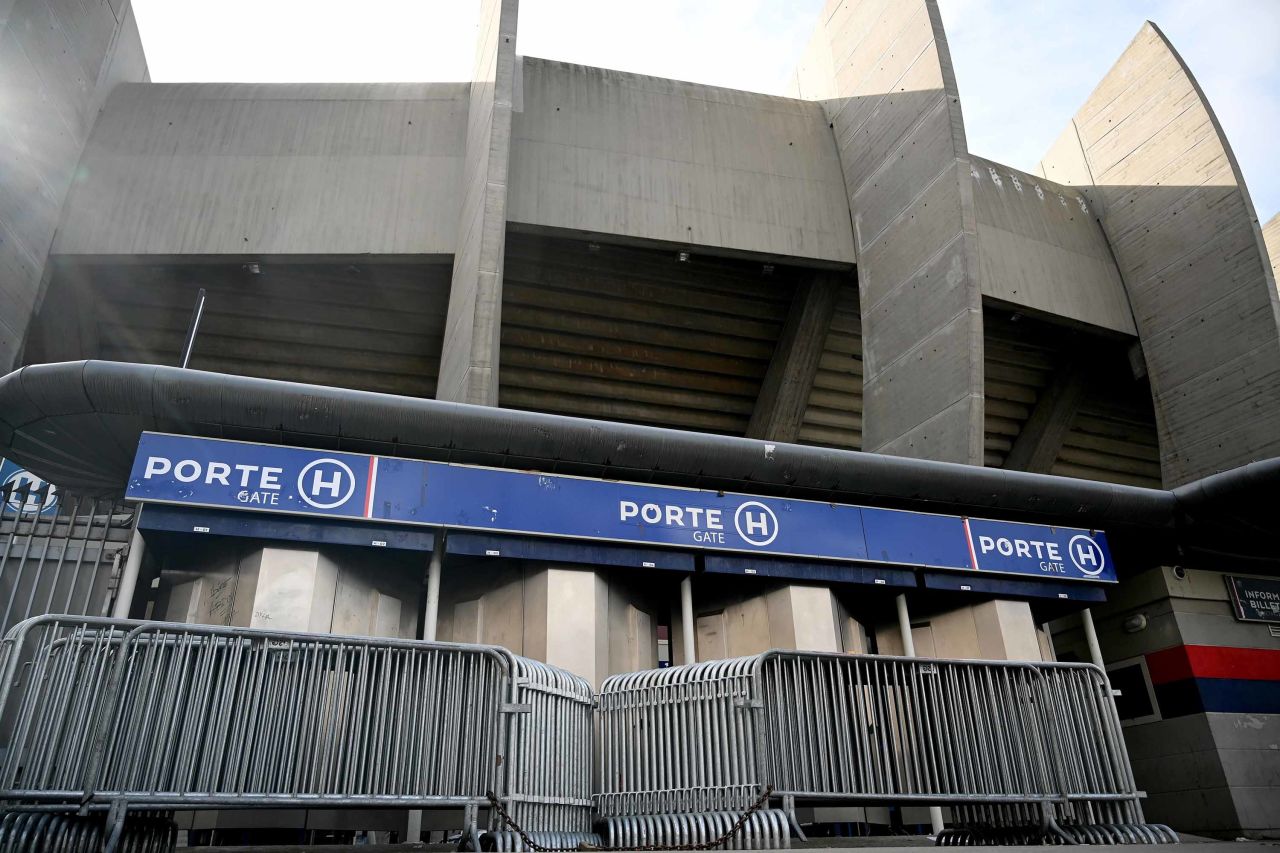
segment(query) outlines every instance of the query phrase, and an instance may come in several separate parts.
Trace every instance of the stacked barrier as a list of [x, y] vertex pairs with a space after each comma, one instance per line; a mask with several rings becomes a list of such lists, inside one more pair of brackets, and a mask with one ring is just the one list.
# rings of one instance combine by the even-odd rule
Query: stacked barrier
[[[48, 615], [24, 621], [7, 635], [0, 650], [0, 712], [7, 748], [0, 766], [0, 798], [11, 802], [110, 808], [123, 820], [122, 805], [159, 810], [225, 807], [463, 807], [477, 848], [476, 816], [491, 790], [534, 831], [587, 832], [590, 828], [589, 748], [593, 698], [588, 684], [576, 676], [493, 647]], [[546, 759], [563, 755], [576, 756], [572, 763]]]
[[[531, 843], [562, 848], [601, 840], [591, 833], [593, 802], [605, 844], [622, 847], [712, 844], [743, 822], [726, 843], [732, 850], [789, 847], [796, 803], [947, 805], [954, 819], [939, 844], [1028, 841], [1135, 842], [1177, 840], [1167, 828], [1145, 825], [1106, 676], [1089, 665], [937, 660], [782, 651], [608, 678], [599, 697], [599, 789], [592, 795], [593, 693], [583, 678], [496, 647], [49, 615], [20, 622], [0, 643], [0, 801], [0, 849], [36, 849], [56, 841], [68, 850], [111, 849], [166, 850], [172, 844], [168, 811], [219, 807], [462, 808], [474, 849], [520, 850]], [[481, 840], [477, 826], [480, 808], [488, 808], [490, 832]], [[768, 809], [770, 788], [784, 808]]]
[[766, 785], [772, 785], [790, 814], [796, 801], [827, 804], [909, 803], [953, 806], [961, 827], [944, 839], [950, 843], [994, 837], [990, 833], [1029, 825], [1040, 835], [1065, 840], [1093, 837], [1122, 841], [1176, 838], [1168, 829], [1146, 826], [1104, 674], [1090, 665], [938, 660], [776, 651], [758, 656], [609, 678], [601, 688], [601, 789], [596, 802], [608, 834], [642, 816], [681, 812], [703, 821], [716, 811], [745, 809]]

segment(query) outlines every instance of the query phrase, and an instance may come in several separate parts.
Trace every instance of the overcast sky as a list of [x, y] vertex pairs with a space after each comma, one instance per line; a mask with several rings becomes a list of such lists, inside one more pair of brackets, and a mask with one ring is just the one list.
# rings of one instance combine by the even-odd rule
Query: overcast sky
[[[1280, 169], [1276, 168], [1277, 139], [1280, 135], [1280, 0], [940, 0], [957, 74], [970, 150], [1029, 172], [1147, 18], [1160, 25], [1199, 80], [1232, 144], [1263, 222], [1280, 209]], [[462, 80], [469, 78], [478, 2], [472, 0], [153, 0], [133, 0], [154, 81], [339, 81]], [[521, 0], [519, 53], [779, 95], [812, 30], [824, 0]]]

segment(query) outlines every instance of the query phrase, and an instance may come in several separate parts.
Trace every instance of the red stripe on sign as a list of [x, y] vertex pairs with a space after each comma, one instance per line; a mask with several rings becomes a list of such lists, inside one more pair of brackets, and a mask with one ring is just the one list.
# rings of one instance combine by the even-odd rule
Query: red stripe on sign
[[1153, 684], [1161, 684], [1193, 678], [1237, 679], [1263, 681], [1280, 681], [1280, 649], [1258, 649], [1194, 645], [1178, 646], [1147, 654], [1147, 663]]
[[364, 505], [364, 517], [371, 518], [377, 477], [377, 467], [378, 457], [371, 456], [369, 462], [369, 468], [367, 481], [366, 494]]
[[963, 525], [968, 547], [968, 550], [971, 562], [971, 566], [975, 571], [979, 569], [974, 547], [968, 518], [963, 518]]

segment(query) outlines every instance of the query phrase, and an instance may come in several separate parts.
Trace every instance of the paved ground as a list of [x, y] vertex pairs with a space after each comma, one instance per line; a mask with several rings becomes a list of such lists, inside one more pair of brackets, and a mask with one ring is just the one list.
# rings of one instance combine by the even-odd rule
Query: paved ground
[[[1187, 836], [1183, 845], [1161, 845], [1139, 846], [1110, 845], [1081, 847], [1089, 853], [1192, 853], [1186, 847], [1193, 845], [1194, 853], [1277, 853], [1280, 849], [1280, 841], [1242, 841], [1228, 842]], [[206, 847], [178, 848], [186, 853], [348, 853], [355, 849], [372, 853], [410, 853], [414, 851], [453, 851], [455, 847], [443, 845], [397, 844], [393, 845], [341, 846], [337, 845], [249, 847]], [[898, 851], [905, 847], [933, 847], [930, 841], [921, 837], [877, 836], [863, 839], [843, 838], [817, 839], [809, 843], [793, 843], [791, 850], [820, 849], [826, 851], [854, 850], [858, 853], [872, 853], [876, 851]], [[1045, 846], [1001, 846], [960, 848], [967, 850], [985, 850], [994, 853], [1044, 853]]]

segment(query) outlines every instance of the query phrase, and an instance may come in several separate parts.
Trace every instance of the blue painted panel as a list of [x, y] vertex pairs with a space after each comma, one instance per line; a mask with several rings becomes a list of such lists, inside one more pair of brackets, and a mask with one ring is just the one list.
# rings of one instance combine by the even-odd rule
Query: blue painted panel
[[965, 538], [963, 519], [959, 517], [868, 508], [864, 508], [862, 512], [869, 558], [877, 561], [909, 565], [964, 569], [972, 569]]
[[262, 514], [158, 504], [149, 504], [142, 512], [138, 523], [141, 529], [180, 533], [238, 537], [332, 545], [347, 545], [427, 552], [433, 549], [436, 534], [430, 530], [380, 524], [357, 523], [317, 518]]
[[704, 570], [709, 573], [762, 576], [817, 581], [913, 588], [917, 586], [914, 572], [885, 566], [861, 566], [756, 557], [747, 555], [707, 555], [704, 559]]
[[1116, 573], [1105, 534], [1083, 529], [975, 519], [967, 519], [973, 554], [973, 567], [980, 571], [1038, 576], [1055, 580], [1089, 580], [1116, 581]]
[[649, 550], [606, 544], [493, 534], [453, 532], [446, 541], [446, 553], [466, 555], [525, 559], [598, 565], [604, 565], [692, 572], [696, 569], [693, 554], [670, 550]]

